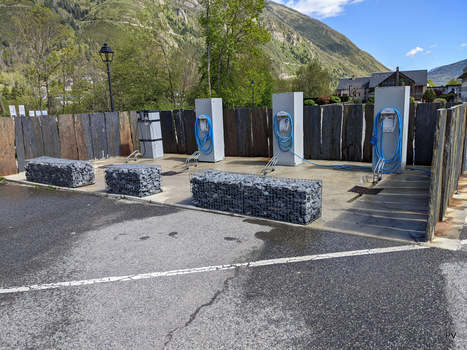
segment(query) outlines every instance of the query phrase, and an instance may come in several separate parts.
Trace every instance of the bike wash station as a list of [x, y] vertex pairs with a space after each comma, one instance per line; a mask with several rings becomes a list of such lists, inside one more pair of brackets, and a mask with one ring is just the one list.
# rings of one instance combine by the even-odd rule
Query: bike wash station
[[[303, 122], [303, 92], [273, 94], [272, 124], [273, 132], [273, 156], [260, 174], [221, 171], [216, 169], [205, 169], [188, 173], [193, 205], [208, 209], [306, 225], [319, 218], [322, 211], [322, 181], [269, 176], [276, 166], [296, 167], [305, 162], [316, 166], [336, 168], [343, 171], [357, 165], [332, 165], [318, 164], [304, 159]], [[408, 128], [410, 87], [382, 87], [375, 90], [375, 113], [372, 139], [373, 153], [372, 171], [374, 185], [382, 179], [383, 174], [399, 174], [405, 171]], [[125, 164], [105, 166], [105, 189], [107, 193], [140, 197], [156, 194], [162, 191], [162, 170], [160, 165], [138, 164], [127, 164], [130, 157], [156, 159], [164, 157], [160, 117], [160, 111], [137, 111], [140, 150], [127, 157]], [[214, 163], [225, 161], [223, 107], [221, 98], [195, 100], [196, 118], [194, 128], [198, 150], [185, 160], [187, 171], [191, 162], [196, 166], [199, 162]], [[64, 187], [78, 187], [93, 184], [95, 177], [91, 162], [42, 157], [27, 160], [25, 168], [27, 181], [35, 182]]]

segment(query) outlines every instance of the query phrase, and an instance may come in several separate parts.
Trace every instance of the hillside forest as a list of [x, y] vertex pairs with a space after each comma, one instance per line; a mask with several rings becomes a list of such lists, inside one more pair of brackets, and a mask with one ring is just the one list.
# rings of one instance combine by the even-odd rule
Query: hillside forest
[[[148, 1], [126, 21], [120, 21], [118, 27], [103, 20], [93, 20], [92, 13], [77, 1], [61, 0], [22, 1], [7, 8], [9, 31], [2, 30], [0, 50], [1, 58], [0, 89], [3, 115], [8, 104], [25, 105], [27, 110], [48, 110], [48, 114], [84, 113], [110, 110], [110, 105], [106, 65], [101, 59], [98, 53], [105, 40], [112, 39], [108, 44], [114, 52], [110, 68], [115, 110], [174, 109], [193, 107], [195, 98], [222, 97], [225, 107], [263, 107], [272, 105], [272, 92], [303, 91], [306, 97], [318, 97], [332, 93], [340, 76], [323, 65], [318, 56], [311, 53], [299, 54], [301, 63], [288, 75], [284, 75], [268, 52], [268, 45], [273, 39], [262, 14], [266, 5], [265, 0], [200, 0], [196, 20], [187, 21], [179, 11], [162, 2]], [[93, 32], [82, 30], [83, 24], [96, 26]], [[92, 3], [101, 0], [86, 0]]]

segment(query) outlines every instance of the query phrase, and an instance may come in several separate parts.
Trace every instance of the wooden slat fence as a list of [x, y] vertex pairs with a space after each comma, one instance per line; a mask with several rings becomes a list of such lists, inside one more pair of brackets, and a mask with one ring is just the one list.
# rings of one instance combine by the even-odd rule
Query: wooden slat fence
[[[134, 149], [134, 143], [139, 147], [139, 137], [136, 122], [136, 113], [132, 112], [104, 113], [30, 117], [0, 118], [0, 157], [0, 175], [8, 175], [24, 170], [25, 160], [42, 156], [81, 160], [90, 160], [130, 154]], [[13, 152], [11, 152], [11, 143], [13, 143]], [[130, 121], [134, 120], [135, 128]], [[13, 170], [11, 164], [15, 164]], [[14, 151], [16, 147], [16, 155]]]
[[[44, 117], [14, 117], [14, 132], [16, 136], [16, 152], [18, 171], [24, 171], [24, 160], [44, 155], [72, 159], [86, 160], [106, 158], [118, 155], [128, 155], [134, 150], [140, 149], [136, 111], [124, 112], [81, 114]], [[369, 142], [372, 136], [374, 105], [338, 105], [314, 106], [304, 106], [304, 155], [306, 159], [354, 161], [371, 162], [372, 148]], [[224, 109], [224, 139], [226, 156], [271, 157], [274, 139], [272, 133], [272, 109], [257, 108], [253, 109]], [[433, 146], [439, 105], [429, 104], [420, 104], [416, 107], [411, 104], [407, 153], [407, 164], [412, 166], [414, 158], [417, 165], [431, 165]], [[160, 111], [164, 153], [191, 154], [198, 149], [194, 135], [195, 111], [191, 110]], [[3, 132], [14, 133], [1, 124], [2, 128], [8, 130]]]
[[465, 173], [466, 137], [467, 111], [467, 102], [449, 109], [438, 110], [436, 116], [436, 128], [434, 134], [434, 138], [432, 156], [429, 211], [427, 229], [427, 238], [431, 241], [434, 237], [436, 223], [443, 220], [445, 216], [447, 207], [450, 205], [458, 184], [460, 176]]

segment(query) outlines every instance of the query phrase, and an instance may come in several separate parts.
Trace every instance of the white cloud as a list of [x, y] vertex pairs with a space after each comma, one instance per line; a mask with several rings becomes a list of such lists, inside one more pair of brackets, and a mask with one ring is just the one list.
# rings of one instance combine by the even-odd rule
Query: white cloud
[[430, 55], [429, 54], [433, 51], [429, 50], [427, 51], [426, 51], [423, 53], [421, 54], [424, 56]]
[[460, 45], [461, 49], [463, 47], [467, 47], [467, 43], [464, 43]]
[[365, 0], [276, 0], [276, 1], [294, 9], [307, 15], [321, 19], [329, 17], [334, 17], [338, 16], [344, 12], [344, 7], [364, 1]]
[[437, 47], [437, 44], [434, 44], [430, 46], [430, 48], [434, 48]]
[[415, 55], [419, 52], [423, 52], [424, 51], [423, 48], [421, 48], [417, 46], [417, 47], [411, 50], [407, 53], [406, 52], [406, 56], [412, 59], [413, 59]]

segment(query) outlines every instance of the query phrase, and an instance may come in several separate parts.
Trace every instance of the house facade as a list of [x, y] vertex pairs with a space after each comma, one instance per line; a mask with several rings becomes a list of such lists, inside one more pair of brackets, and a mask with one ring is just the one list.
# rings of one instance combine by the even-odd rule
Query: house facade
[[[427, 90], [427, 70], [401, 71], [400, 72], [398, 66], [395, 72], [384, 72], [372, 73], [371, 77], [349, 78], [340, 79], [337, 89], [337, 96], [348, 96], [361, 98], [363, 101], [367, 101], [372, 95], [376, 87], [395, 86], [410, 86], [411, 97], [413, 97], [417, 100], [421, 100], [421, 95]], [[359, 94], [361, 96], [353, 96]]]
[[367, 101], [369, 97], [368, 95], [369, 89], [370, 77], [361, 77], [357, 78], [354, 76], [351, 78], [340, 79], [337, 89], [337, 96], [341, 97], [345, 96], [349, 96], [352, 98], [359, 98], [363, 101]]
[[460, 87], [460, 97], [463, 102], [467, 102], [467, 67], [464, 67], [463, 72], [463, 74], [456, 79], [462, 79], [462, 83]]

